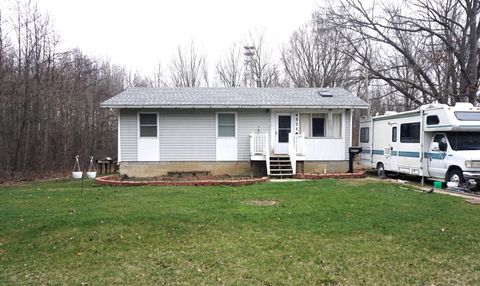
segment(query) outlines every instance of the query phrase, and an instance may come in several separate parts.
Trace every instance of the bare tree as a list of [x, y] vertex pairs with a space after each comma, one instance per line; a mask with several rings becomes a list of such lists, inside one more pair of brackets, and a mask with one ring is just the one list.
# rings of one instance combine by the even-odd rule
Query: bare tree
[[[330, 7], [328, 12], [332, 17], [334, 24], [350, 32], [354, 37], [343, 37], [349, 42], [353, 49], [349, 54], [353, 61], [367, 69], [372, 77], [382, 80], [411, 102], [417, 105], [433, 101], [453, 103], [461, 98], [473, 103], [477, 102], [479, 64], [478, 59], [478, 41], [480, 37], [479, 20], [480, 4], [478, 0], [433, 0], [405, 1], [398, 5], [386, 4], [367, 7], [359, 0], [340, 0], [337, 7]], [[376, 58], [366, 57], [374, 50]]]
[[172, 85], [178, 87], [189, 87], [208, 86], [208, 73], [206, 63], [205, 55], [197, 50], [197, 49], [192, 41], [188, 47], [178, 47], [177, 52], [171, 62], [170, 69]]
[[167, 87], [168, 85], [163, 67], [161, 63], [162, 62], [159, 62], [156, 67], [153, 74], [153, 86], [156, 87]]
[[243, 85], [244, 75], [244, 62], [242, 50], [241, 46], [237, 44], [233, 44], [222, 59], [220, 59], [216, 65], [216, 74], [221, 84], [226, 87], [237, 87]]
[[313, 18], [309, 24], [299, 29], [292, 34], [289, 41], [282, 49], [282, 60], [286, 73], [297, 87], [322, 87], [347, 86], [350, 75], [351, 63], [351, 59], [344, 50], [350, 49], [349, 45], [346, 45], [338, 30], [339, 28], [326, 21], [327, 15], [319, 12], [314, 14]]
[[277, 63], [272, 59], [273, 55], [272, 51], [266, 47], [264, 32], [253, 32], [251, 31], [245, 43], [246, 48], [250, 54], [247, 59], [247, 71], [248, 75], [245, 79], [247, 85], [259, 87], [265, 87], [280, 86], [280, 72]]
[[[79, 154], [85, 159], [92, 155], [99, 157], [107, 154], [111, 155], [116, 153], [116, 119], [110, 111], [99, 109], [99, 103], [122, 90], [125, 82], [124, 70], [108, 63], [90, 59], [77, 50], [57, 52], [58, 35], [53, 32], [53, 28], [47, 16], [40, 13], [36, 6], [29, 2], [18, 2], [9, 21], [0, 20], [0, 143], [2, 147], [0, 154], [0, 178], [14, 174], [26, 175], [39, 174], [49, 171], [63, 171], [69, 169], [74, 155]], [[8, 36], [2, 33], [6, 30], [11, 31]]]

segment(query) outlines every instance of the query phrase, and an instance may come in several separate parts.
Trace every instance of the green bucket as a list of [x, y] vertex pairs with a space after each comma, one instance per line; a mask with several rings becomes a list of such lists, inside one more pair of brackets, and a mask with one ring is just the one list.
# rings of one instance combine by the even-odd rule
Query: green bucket
[[438, 189], [442, 189], [443, 183], [440, 181], [434, 181], [434, 188]]

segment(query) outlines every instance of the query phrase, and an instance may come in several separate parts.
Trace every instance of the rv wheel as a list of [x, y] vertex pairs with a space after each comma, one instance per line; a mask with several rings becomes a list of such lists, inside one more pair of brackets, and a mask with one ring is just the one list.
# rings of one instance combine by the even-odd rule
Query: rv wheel
[[377, 171], [376, 169], [378, 177], [382, 178], [386, 178], [386, 174], [383, 163], [378, 163], [377, 166]]
[[465, 183], [464, 182], [463, 173], [461, 169], [453, 169], [448, 172], [447, 182]]

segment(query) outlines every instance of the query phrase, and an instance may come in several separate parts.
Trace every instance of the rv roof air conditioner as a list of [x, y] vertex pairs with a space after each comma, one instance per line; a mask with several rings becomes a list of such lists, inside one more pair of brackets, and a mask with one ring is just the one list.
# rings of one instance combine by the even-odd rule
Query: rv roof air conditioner
[[398, 113], [395, 111], [386, 111], [384, 115], [393, 115]]
[[470, 103], [462, 102], [458, 102], [455, 104], [455, 108], [463, 109], [467, 109], [475, 107]]
[[431, 104], [427, 104], [420, 106], [420, 110], [424, 110], [428, 109], [437, 108], [448, 107], [448, 105], [444, 104], [433, 103]]

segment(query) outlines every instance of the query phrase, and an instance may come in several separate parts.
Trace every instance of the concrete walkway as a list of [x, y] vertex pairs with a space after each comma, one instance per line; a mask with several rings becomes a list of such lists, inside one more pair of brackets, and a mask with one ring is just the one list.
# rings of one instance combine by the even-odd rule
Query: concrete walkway
[[293, 182], [296, 182], [307, 181], [307, 179], [302, 179], [290, 178], [286, 178], [284, 179], [272, 179], [268, 180], [271, 182], [278, 183]]

